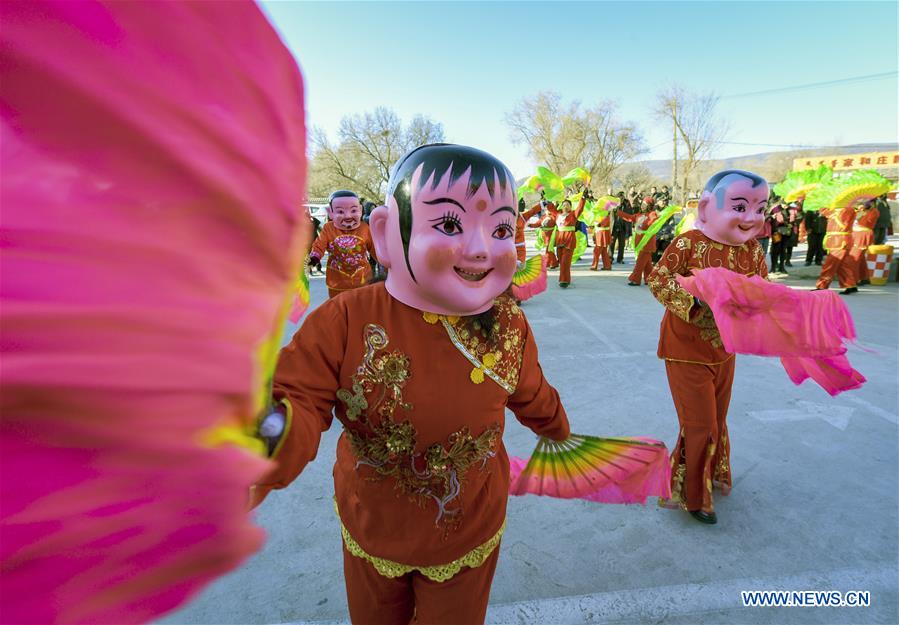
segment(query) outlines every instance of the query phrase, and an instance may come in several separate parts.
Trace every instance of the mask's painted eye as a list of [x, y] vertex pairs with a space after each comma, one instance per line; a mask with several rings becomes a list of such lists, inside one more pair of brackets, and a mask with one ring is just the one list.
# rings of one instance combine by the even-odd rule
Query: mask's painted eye
[[448, 236], [454, 236], [463, 233], [461, 221], [456, 214], [450, 212], [441, 217], [430, 221], [436, 222], [433, 228]]
[[510, 223], [503, 222], [497, 226], [493, 233], [492, 237], [501, 240], [505, 240], [515, 235], [515, 231]]
[[732, 209], [737, 212], [741, 213], [745, 212], [746, 208], [744, 204], [740, 203], [732, 206]]

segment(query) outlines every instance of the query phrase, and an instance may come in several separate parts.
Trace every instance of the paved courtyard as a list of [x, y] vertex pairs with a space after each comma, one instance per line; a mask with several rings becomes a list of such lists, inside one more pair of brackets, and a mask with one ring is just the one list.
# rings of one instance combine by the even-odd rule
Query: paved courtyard
[[[580, 624], [591, 623], [741, 624], [746, 623], [899, 623], [899, 575], [897, 571], [897, 448], [897, 348], [899, 341], [899, 284], [883, 287], [866, 287], [846, 300], [856, 322], [860, 347], [850, 347], [850, 360], [869, 379], [864, 388], [832, 398], [810, 381], [794, 387], [777, 360], [740, 355], [728, 421], [732, 440], [733, 493], [716, 499], [719, 524], [703, 526], [682, 512], [647, 506], [615, 506], [531, 496], [510, 498], [507, 527], [491, 597], [488, 623]], [[564, 401], [574, 432], [607, 436], [646, 435], [674, 444], [678, 426], [662, 363], [654, 356], [663, 309], [645, 288], [626, 286], [633, 256], [610, 272], [588, 272], [590, 249], [573, 271], [573, 286], [564, 291], [557, 287], [557, 272], [551, 272], [549, 290], [523, 305], [535, 333], [544, 372]], [[213, 584], [192, 604], [162, 621], [169, 624], [346, 623], [340, 532], [333, 508], [331, 470], [340, 429], [337, 421], [323, 439], [318, 457], [289, 489], [272, 494], [258, 511], [258, 521], [270, 534], [265, 548], [234, 573]], [[740, 590], [870, 590], [871, 606], [866, 608], [743, 608]], [[504, 441], [511, 455], [528, 456], [536, 437], [509, 416]], [[322, 277], [312, 279], [312, 306], [326, 298]], [[813, 281], [787, 278], [787, 285], [812, 289]]]

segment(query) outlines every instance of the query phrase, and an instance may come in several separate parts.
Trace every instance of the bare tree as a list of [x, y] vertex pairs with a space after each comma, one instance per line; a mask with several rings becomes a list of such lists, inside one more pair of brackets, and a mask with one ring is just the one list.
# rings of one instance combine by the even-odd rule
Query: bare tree
[[504, 118], [511, 131], [511, 138], [516, 143], [526, 145], [530, 156], [561, 175], [576, 167], [582, 167], [590, 172], [595, 189], [611, 184], [614, 172], [621, 164], [645, 151], [643, 139], [635, 124], [617, 120], [617, 107], [614, 102], [604, 101], [585, 109], [577, 100], [565, 105], [557, 92], [543, 91], [530, 98], [525, 98]]
[[[712, 93], [702, 94], [689, 93], [682, 86], [674, 85], [660, 91], [657, 95], [654, 112], [659, 118], [668, 120], [672, 124], [674, 136], [675, 159], [673, 165], [675, 172], [679, 173], [680, 181], [675, 173], [673, 184], [676, 194], [680, 190], [680, 198], [683, 202], [692, 175], [702, 161], [708, 158], [714, 148], [725, 139], [730, 129], [729, 123], [717, 114], [718, 96]], [[683, 157], [681, 161], [676, 161], [678, 142], [682, 149]], [[682, 165], [678, 172], [678, 164]]]
[[632, 187], [638, 190], [647, 190], [655, 183], [655, 179], [649, 169], [644, 165], [638, 163], [624, 165], [619, 172], [620, 176], [612, 182], [617, 183], [621, 190], [627, 191]]
[[313, 149], [309, 174], [309, 195], [325, 195], [336, 188], [346, 187], [370, 198], [383, 198], [392, 165], [407, 151], [422, 144], [444, 141], [443, 125], [418, 114], [405, 128], [394, 110], [380, 106], [372, 111], [342, 118], [338, 132], [339, 143], [333, 144], [321, 128], [314, 128], [310, 134], [310, 143]]

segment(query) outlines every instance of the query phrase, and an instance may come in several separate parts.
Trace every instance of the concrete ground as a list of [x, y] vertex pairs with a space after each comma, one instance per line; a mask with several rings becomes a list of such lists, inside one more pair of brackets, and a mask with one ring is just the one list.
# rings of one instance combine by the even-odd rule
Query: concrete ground
[[[861, 347], [850, 347], [850, 360], [869, 380], [863, 388], [832, 398], [811, 382], [794, 387], [776, 360], [740, 355], [729, 415], [735, 485], [730, 497], [717, 497], [718, 526], [703, 526], [682, 512], [647, 506], [618, 506], [526, 496], [510, 498], [507, 530], [491, 595], [488, 623], [583, 624], [899, 623], [899, 575], [897, 571], [897, 442], [897, 346], [899, 342], [899, 284], [865, 288], [846, 300], [855, 320]], [[587, 254], [573, 270], [573, 285], [566, 292], [557, 287], [557, 272], [551, 272], [548, 291], [523, 304], [536, 336], [545, 375], [561, 394], [575, 432], [604, 436], [647, 435], [674, 443], [678, 427], [662, 364], [654, 355], [663, 310], [646, 288], [625, 285], [634, 257], [609, 272], [589, 272]], [[265, 548], [237, 571], [213, 584], [190, 605], [161, 621], [168, 624], [344, 623], [348, 620], [341, 568], [341, 539], [333, 508], [331, 468], [340, 427], [336, 423], [323, 439], [319, 456], [290, 488], [271, 495], [256, 515], [270, 535]], [[743, 608], [740, 590], [870, 590], [870, 608]], [[529, 456], [536, 437], [510, 418], [504, 439], [510, 455]], [[313, 306], [326, 297], [322, 278], [312, 279]], [[786, 278], [790, 286], [810, 290], [813, 282]]]

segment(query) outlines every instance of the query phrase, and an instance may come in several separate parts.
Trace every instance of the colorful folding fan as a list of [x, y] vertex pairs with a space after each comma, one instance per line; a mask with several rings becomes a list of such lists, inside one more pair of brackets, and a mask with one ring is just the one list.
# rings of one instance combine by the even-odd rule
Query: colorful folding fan
[[773, 191], [786, 202], [793, 202], [804, 200], [808, 193], [818, 186], [831, 180], [833, 176], [833, 172], [831, 168], [823, 165], [816, 169], [809, 169], [789, 172], [783, 181], [773, 186]]
[[634, 251], [635, 255], [640, 253], [643, 248], [650, 240], [654, 236], [655, 236], [672, 216], [683, 209], [677, 205], [669, 205], [659, 213], [658, 218], [649, 226], [643, 235], [640, 242], [634, 245]]
[[306, 179], [303, 82], [293, 58], [258, 7], [250, 3], [32, 2], [1, 2], [3, 87], [0, 93], [0, 155], [2, 159], [3, 269], [0, 273], [3, 391], [0, 401], [0, 470], [4, 477], [0, 523], [2, 621], [6, 623], [137, 623], [151, 621], [180, 605], [259, 548], [264, 538], [247, 511], [248, 489], [269, 466], [253, 434], [289, 307], [288, 290], [299, 271], [310, 232], [298, 209]]
[[539, 176], [534, 175], [527, 179], [525, 183], [518, 188], [518, 197], [519, 199], [523, 198], [525, 194], [538, 192], [542, 187]]
[[532, 494], [569, 499], [575, 498], [604, 503], [644, 503], [648, 496], [670, 497], [670, 468], [666, 446], [660, 441], [648, 438], [602, 438], [572, 434], [567, 440], [558, 442], [541, 437], [531, 457], [527, 462], [517, 457], [510, 458], [510, 495]]
[[853, 341], [856, 337], [853, 321], [844, 301], [836, 293], [829, 291], [802, 291], [767, 281], [757, 276], [749, 277], [724, 268], [710, 268], [694, 271], [692, 276], [677, 276], [677, 282], [692, 295], [710, 306], [724, 347], [728, 352], [779, 357], [791, 380], [797, 384], [810, 377], [832, 395], [857, 388], [865, 382], [865, 378], [851, 367], [846, 356], [845, 341]]
[[536, 175], [546, 200], [558, 204], [565, 199], [565, 185], [561, 177], [547, 168], [542, 166], [538, 166]]
[[547, 285], [546, 261], [544, 256], [538, 254], [527, 259], [523, 265], [514, 273], [512, 281], [512, 292], [514, 297], [520, 301], [524, 301], [546, 290]]
[[857, 206], [873, 199], [889, 191], [892, 187], [891, 182], [875, 171], [871, 170], [858, 170], [847, 176], [838, 178], [821, 185], [809, 193], [803, 206], [805, 211], [815, 211], [825, 208], [841, 209], [850, 206]]
[[295, 282], [291, 308], [289, 318], [292, 323], [296, 324], [309, 307], [310, 299], [309, 281], [304, 266], [301, 270], [298, 277]]
[[585, 185], [589, 185], [591, 178], [590, 173], [582, 167], [578, 167], [569, 171], [566, 175], [562, 177], [562, 181], [565, 186], [569, 187], [577, 183]]
[[619, 206], [621, 201], [618, 197], [610, 195], [605, 195], [595, 200], [596, 205], [598, 208], [594, 210], [608, 212]]

